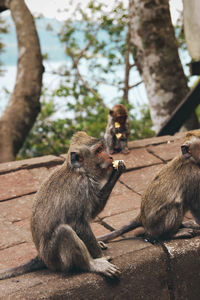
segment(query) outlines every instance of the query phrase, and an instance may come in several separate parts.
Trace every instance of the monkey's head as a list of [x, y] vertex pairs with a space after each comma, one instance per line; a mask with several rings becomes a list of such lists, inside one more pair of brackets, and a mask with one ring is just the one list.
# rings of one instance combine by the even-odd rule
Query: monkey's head
[[96, 179], [103, 178], [109, 175], [113, 168], [112, 164], [113, 160], [111, 156], [105, 151], [104, 141], [99, 139], [94, 138], [89, 136], [84, 132], [77, 132], [73, 137], [68, 154], [68, 158], [67, 158], [69, 166], [75, 171], [91, 176]]
[[125, 106], [121, 104], [116, 104], [118, 105], [114, 105], [113, 107], [109, 112], [109, 114], [112, 118], [114, 122], [118, 122], [121, 125], [125, 124], [128, 114], [128, 111]]
[[185, 158], [189, 158], [194, 161], [194, 162], [199, 164], [200, 162], [200, 130], [195, 130], [187, 133], [185, 138], [184, 142], [181, 147], [182, 154]]

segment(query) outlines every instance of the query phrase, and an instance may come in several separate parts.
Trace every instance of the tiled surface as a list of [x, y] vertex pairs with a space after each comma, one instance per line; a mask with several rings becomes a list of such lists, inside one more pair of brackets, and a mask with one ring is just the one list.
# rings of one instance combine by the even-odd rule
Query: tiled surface
[[[171, 241], [163, 245], [152, 245], [144, 240], [131, 238], [135, 232], [131, 232], [124, 235], [129, 238], [122, 241], [118, 239], [109, 243], [108, 248], [104, 253], [113, 258], [114, 263], [123, 271], [118, 284], [110, 285], [98, 275], [89, 273], [64, 277], [58, 274], [46, 270], [25, 275], [16, 280], [12, 279], [0, 282], [0, 299], [104, 299], [178, 299], [199, 299], [199, 284], [200, 276], [198, 271], [200, 267], [199, 258], [199, 237], [190, 240], [178, 241]], [[58, 157], [52, 155], [23, 161], [0, 164], [0, 270], [16, 266], [27, 261], [37, 254], [31, 238], [30, 227], [30, 221], [31, 209], [35, 193], [44, 179], [58, 166], [62, 163], [66, 155]], [[114, 155], [114, 159], [124, 159], [127, 169], [115, 186], [105, 208], [91, 224], [92, 230], [96, 236], [102, 235], [131, 221], [139, 212], [141, 200], [141, 196], [150, 180], [161, 167], [179, 153], [180, 145], [183, 133], [174, 137], [170, 136], [148, 139], [129, 143], [130, 153], [126, 155], [120, 154]], [[191, 219], [191, 214], [187, 213], [185, 219]], [[192, 275], [192, 268], [195, 268], [195, 276]], [[142, 232], [143, 228], [139, 228], [135, 231]], [[189, 252], [190, 259], [186, 260]], [[166, 257], [166, 250], [170, 255]]]
[[[16, 252], [16, 261], [20, 261], [18, 252], [22, 252], [21, 258], [26, 253], [25, 258], [30, 257], [34, 250], [34, 246], [31, 240], [30, 225], [30, 219], [31, 211], [34, 195], [43, 180], [56, 168], [61, 164], [65, 155], [58, 157], [51, 155], [50, 156], [35, 158], [22, 161], [12, 162], [0, 164], [0, 218], [1, 222], [0, 229], [1, 234], [0, 245], [0, 251], [2, 267], [16, 266], [15, 257]], [[114, 155], [114, 159], [124, 159], [127, 170], [120, 178], [113, 190], [107, 204], [103, 210], [92, 224], [92, 228], [96, 236], [104, 234], [108, 232], [108, 228], [117, 228], [130, 221], [139, 211], [141, 200], [141, 195], [145, 189], [147, 184], [157, 170], [159, 170], [165, 162], [173, 157], [179, 151], [180, 137], [175, 138], [168, 136], [132, 142], [130, 144], [130, 153], [126, 155], [120, 154]], [[11, 261], [5, 258], [8, 253], [13, 253]]]

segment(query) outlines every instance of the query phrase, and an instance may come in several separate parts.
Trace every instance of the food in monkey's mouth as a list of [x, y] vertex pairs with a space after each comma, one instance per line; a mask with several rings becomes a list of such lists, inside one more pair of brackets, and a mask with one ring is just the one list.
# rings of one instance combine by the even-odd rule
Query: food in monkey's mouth
[[124, 161], [122, 160], [114, 160], [113, 163], [112, 163], [114, 168], [117, 169], [118, 169], [119, 162], [123, 162], [124, 164]]
[[120, 123], [119, 122], [115, 122], [114, 126], [116, 127], [114, 128], [120, 128]]

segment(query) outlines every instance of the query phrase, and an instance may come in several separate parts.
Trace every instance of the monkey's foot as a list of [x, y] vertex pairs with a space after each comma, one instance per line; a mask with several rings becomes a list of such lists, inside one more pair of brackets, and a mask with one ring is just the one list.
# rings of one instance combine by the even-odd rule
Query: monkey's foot
[[123, 154], [128, 154], [130, 152], [128, 148], [129, 147], [125, 147], [122, 151]]
[[188, 228], [181, 228], [173, 237], [174, 239], [185, 238], [192, 238], [192, 237], [200, 235], [200, 230], [196, 229]]
[[113, 264], [108, 261], [109, 258], [103, 257], [101, 258], [99, 258], [91, 260], [90, 265], [90, 271], [102, 274], [105, 276], [110, 278], [117, 277], [120, 275], [120, 272], [118, 268]]
[[183, 229], [184, 228], [198, 229], [199, 230], [200, 229], [200, 225], [198, 224], [193, 220], [190, 220], [182, 222]]
[[107, 243], [106, 245], [103, 241], [98, 241], [98, 243], [101, 249], [104, 250], [108, 249]]

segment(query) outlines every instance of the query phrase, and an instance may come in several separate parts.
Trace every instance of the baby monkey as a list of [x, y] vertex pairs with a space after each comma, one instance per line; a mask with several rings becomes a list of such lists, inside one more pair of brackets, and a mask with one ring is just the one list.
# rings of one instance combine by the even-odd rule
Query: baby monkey
[[129, 135], [129, 128], [128, 111], [125, 106], [121, 104], [116, 104], [109, 112], [108, 119], [108, 123], [106, 129], [105, 135], [104, 136], [106, 143], [107, 148], [107, 152], [111, 154], [116, 153], [121, 151], [125, 154], [129, 152], [127, 144]]
[[[97, 238], [103, 241], [107, 241], [117, 237], [127, 232], [140, 226], [144, 227], [146, 235], [157, 240], [184, 237], [191, 237], [194, 233], [199, 233], [200, 215], [200, 130], [195, 130], [187, 133], [184, 142], [181, 147], [182, 154], [176, 157], [159, 171], [148, 185], [147, 188], [142, 197], [140, 212], [138, 216], [128, 224], [108, 234]], [[190, 221], [182, 223], [185, 214], [189, 209], [197, 223]]]
[[113, 159], [105, 152], [103, 141], [89, 136], [84, 132], [77, 132], [72, 138], [71, 143], [66, 160], [61, 167], [55, 170], [44, 182], [36, 194], [31, 217], [31, 230], [34, 243], [38, 252], [38, 256], [26, 264], [20, 266], [9, 270], [0, 272], [0, 279], [9, 278], [46, 267], [54, 271], [68, 272], [76, 270], [101, 273], [105, 276], [110, 277], [119, 276], [119, 269], [114, 265], [110, 263], [108, 257], [102, 257], [101, 243], [98, 243], [90, 227], [90, 221], [96, 217], [98, 213], [102, 211], [116, 182], [125, 168], [123, 161], [119, 161], [117, 168], [113, 168]]

